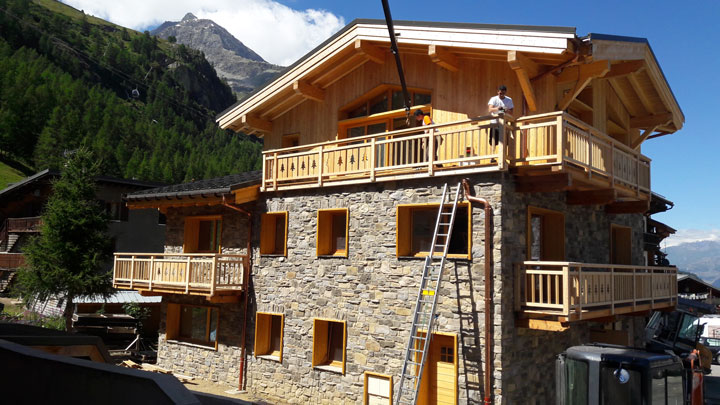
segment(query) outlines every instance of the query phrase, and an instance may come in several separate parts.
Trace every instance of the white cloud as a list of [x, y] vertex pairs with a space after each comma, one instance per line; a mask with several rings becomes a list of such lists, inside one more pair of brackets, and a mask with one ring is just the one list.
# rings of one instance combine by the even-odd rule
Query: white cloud
[[720, 241], [720, 229], [703, 230], [695, 229], [679, 229], [675, 234], [670, 236], [661, 243], [663, 247], [675, 246], [684, 243], [688, 243], [700, 241]]
[[289, 65], [326, 39], [345, 25], [344, 18], [326, 10], [309, 9], [303, 10], [296, 10], [271, 0], [216, 0], [211, 3], [200, 0], [127, 0], [120, 1], [99, 0], [62, 0], [66, 3], [87, 13], [126, 27], [139, 30], [158, 25], [166, 21], [179, 21], [188, 11], [200, 18], [213, 20], [269, 62], [285, 66]]

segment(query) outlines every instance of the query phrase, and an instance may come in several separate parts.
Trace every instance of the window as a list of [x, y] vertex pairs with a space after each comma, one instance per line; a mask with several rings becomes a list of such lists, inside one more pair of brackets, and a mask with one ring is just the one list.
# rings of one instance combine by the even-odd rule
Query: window
[[345, 321], [324, 320], [315, 318], [313, 328], [313, 349], [312, 366], [339, 372], [345, 374], [345, 354], [346, 342]]
[[179, 340], [202, 345], [212, 346], [217, 350], [217, 334], [219, 318], [219, 309], [214, 307], [185, 305], [169, 303], [167, 308], [166, 335], [166, 340]]
[[[356, 137], [403, 129], [408, 127], [406, 122], [402, 90], [397, 86], [381, 85], [344, 107], [340, 109], [338, 135], [340, 139]], [[419, 108], [423, 109], [426, 113], [430, 113], [431, 95], [429, 90], [409, 89], [409, 94], [414, 109]], [[416, 121], [411, 119], [411, 127]]]
[[166, 225], [167, 223], [167, 218], [165, 213], [161, 212], [159, 212], [158, 215], [158, 224], [161, 225]]
[[349, 213], [348, 209], [329, 209], [318, 211], [317, 239], [316, 256], [336, 256], [347, 257], [348, 253], [348, 231]]
[[287, 256], [287, 238], [288, 216], [288, 212], [272, 212], [261, 215], [261, 228], [260, 255], [278, 255]]
[[392, 377], [385, 375], [368, 372], [364, 372], [365, 386], [364, 405], [371, 405], [392, 404], [392, 394], [393, 390], [392, 383]]
[[632, 264], [631, 253], [631, 240], [632, 228], [613, 224], [611, 225], [610, 262], [612, 264], [619, 264], [628, 265]]
[[104, 209], [106, 214], [111, 221], [121, 221], [125, 222], [128, 221], [128, 209], [124, 202], [104, 202]]
[[222, 221], [220, 216], [203, 216], [201, 217], [188, 217], [185, 219], [184, 242], [184, 253], [220, 253], [221, 246]]
[[[397, 257], [409, 256], [424, 257], [429, 254], [438, 213], [439, 204], [421, 204], [417, 205], [397, 205], [396, 253]], [[466, 203], [459, 203], [456, 211], [452, 234], [448, 251], [448, 257], [471, 259], [471, 206]], [[444, 243], [439, 235], [437, 243]], [[451, 212], [451, 208], [446, 206], [445, 211]], [[434, 254], [441, 254], [440, 251]]]
[[284, 319], [284, 315], [280, 314], [266, 313], [256, 313], [255, 344], [255, 357], [264, 356], [282, 362], [282, 350]]
[[534, 207], [528, 207], [527, 230], [527, 254], [528, 260], [539, 261], [560, 261], [565, 259], [565, 246], [564, 217], [562, 213], [555, 211]]

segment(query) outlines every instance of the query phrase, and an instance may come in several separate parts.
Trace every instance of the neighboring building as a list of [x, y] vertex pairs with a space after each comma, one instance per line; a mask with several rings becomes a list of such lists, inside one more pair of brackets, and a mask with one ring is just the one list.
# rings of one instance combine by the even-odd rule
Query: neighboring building
[[720, 290], [693, 274], [682, 274], [678, 276], [678, 296], [684, 298], [697, 301], [702, 301], [711, 304], [720, 304]]
[[[651, 201], [650, 159], [640, 154], [643, 141], [679, 130], [685, 119], [645, 39], [592, 34], [580, 39], [572, 28], [417, 22], [396, 22], [399, 48], [413, 107], [430, 114], [436, 125], [419, 129], [407, 122], [398, 78], [384, 21], [356, 20], [287, 69], [281, 76], [218, 116], [220, 127], [264, 135], [263, 170], [127, 195], [130, 209], [157, 208], [167, 215], [165, 255], [116, 255], [114, 285], [163, 296], [158, 363], [177, 372], [232, 384], [238, 382], [255, 395], [292, 403], [387, 403], [397, 390], [423, 269], [444, 184], [454, 188], [465, 178], [474, 197], [464, 194], [455, 221], [419, 403], [479, 403], [486, 397], [494, 403], [553, 403], [554, 389], [554, 357], [568, 347], [597, 340], [634, 345], [642, 336], [644, 317], [653, 309], [674, 307], [677, 299], [676, 268], [647, 266], [644, 246], [645, 216]], [[514, 115], [488, 116], [488, 99], [505, 83], [515, 104]], [[489, 202], [488, 218], [478, 198]]]
[[[0, 191], [0, 293], [9, 284], [18, 268], [25, 262], [21, 249], [31, 235], [37, 234], [40, 230], [42, 210], [52, 191], [52, 181], [60, 176], [59, 172], [51, 170], [44, 170], [13, 184]], [[136, 210], [129, 212], [122, 199], [123, 194], [140, 190], [158, 187], [162, 183], [121, 179], [99, 175], [96, 179], [97, 187], [97, 197], [109, 216], [108, 235], [113, 239], [115, 251], [149, 252], [158, 252], [163, 250], [165, 224], [156, 209]]]

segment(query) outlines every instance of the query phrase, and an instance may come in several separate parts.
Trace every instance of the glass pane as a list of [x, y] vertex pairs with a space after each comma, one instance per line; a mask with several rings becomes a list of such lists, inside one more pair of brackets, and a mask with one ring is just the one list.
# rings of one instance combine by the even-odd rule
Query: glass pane
[[[392, 124], [392, 130], [398, 130], [402, 129], [409, 128], [407, 119], [404, 117], [400, 118], [397, 118], [393, 119]], [[415, 120], [412, 116], [410, 120]]]
[[383, 112], [388, 111], [388, 102], [387, 95], [388, 94], [384, 93], [370, 100], [369, 105], [369, 115]]
[[530, 260], [536, 260], [534, 261], [542, 260], [542, 216], [533, 214], [531, 217], [531, 222], [530, 226], [531, 230], [530, 241], [531, 241], [530, 252]]
[[400, 109], [404, 108], [403, 95], [402, 91], [398, 90], [399, 91], [393, 91], [392, 94], [392, 110]]
[[432, 240], [437, 212], [437, 208], [417, 208], [412, 210], [412, 217], [411, 254], [415, 255], [421, 252], [428, 252], [431, 248]]
[[210, 310], [210, 315], [209, 340], [211, 342], [215, 342], [217, 338], [217, 327], [218, 323], [219, 311], [217, 308], [214, 308]]
[[697, 317], [691, 315], [685, 314], [683, 318], [681, 326], [679, 332], [678, 337], [683, 339], [690, 340], [694, 342], [699, 326], [699, 322]]
[[278, 254], [284, 254], [285, 238], [285, 233], [286, 229], [285, 222], [285, 215], [275, 215], [275, 237], [273, 253]]
[[345, 251], [346, 239], [346, 216], [344, 212], [340, 214], [334, 214], [332, 218], [333, 246], [333, 250], [336, 252], [341, 251]]
[[343, 358], [343, 343], [344, 337], [343, 324], [336, 322], [329, 322], [329, 329], [328, 333], [329, 337], [328, 348], [328, 358], [330, 362], [342, 362]]
[[429, 94], [425, 94], [415, 93], [414, 96], [413, 105], [427, 105], [431, 104], [431, 95]]
[[221, 227], [222, 222], [220, 220], [216, 220], [214, 221], [213, 222], [214, 232], [214, 236], [213, 243], [211, 249], [212, 252], [218, 252], [220, 245], [222, 226]]
[[566, 396], [569, 404], [587, 404], [588, 379], [588, 366], [586, 362], [571, 359], [567, 359], [567, 394]]
[[212, 241], [213, 233], [213, 225], [212, 221], [199, 221], [198, 249], [198, 251], [207, 252], [211, 250]]
[[386, 131], [386, 123], [382, 123], [372, 124], [367, 126], [367, 134], [369, 135], [374, 134], [381, 133]]
[[613, 373], [617, 369], [617, 365], [606, 365], [602, 367], [600, 374], [601, 392], [600, 404], [615, 405], [633, 405], [642, 403], [641, 391], [642, 383], [642, 377], [640, 372], [626, 368], [630, 376], [629, 380], [624, 384], [620, 383]]
[[452, 234], [448, 251], [451, 254], [468, 254], [468, 212], [466, 207], [459, 206], [456, 211]]
[[271, 352], [279, 352], [281, 349], [281, 329], [282, 320], [281, 316], [275, 315], [271, 316], [272, 320], [271, 328], [270, 349]]
[[207, 318], [208, 312], [207, 308], [191, 307], [192, 326], [190, 339], [205, 341], [206, 339]]
[[367, 107], [366, 103], [363, 103], [363, 104], [348, 112], [348, 118], [354, 118], [358, 117], [367, 116]]
[[365, 135], [365, 128], [364, 126], [360, 126], [358, 127], [348, 128], [347, 130], [347, 134], [346, 134], [348, 138], [357, 137]]

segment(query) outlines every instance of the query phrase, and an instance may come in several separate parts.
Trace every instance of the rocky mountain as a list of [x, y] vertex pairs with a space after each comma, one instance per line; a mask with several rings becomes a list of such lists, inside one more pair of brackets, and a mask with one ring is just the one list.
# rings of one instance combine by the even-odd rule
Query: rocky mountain
[[694, 273], [705, 281], [714, 285], [720, 287], [720, 241], [697, 241], [699, 242], [686, 243], [666, 248], [666, 252], [670, 263], [677, 266], [679, 270]]
[[268, 63], [256, 53], [234, 37], [226, 30], [211, 20], [199, 19], [189, 12], [180, 22], [166, 22], [153, 30], [150, 34], [166, 39], [173, 37], [180, 43], [203, 52], [207, 60], [212, 63], [219, 77], [224, 78], [233, 90], [240, 96], [248, 93], [268, 81], [280, 72], [282, 67]]

